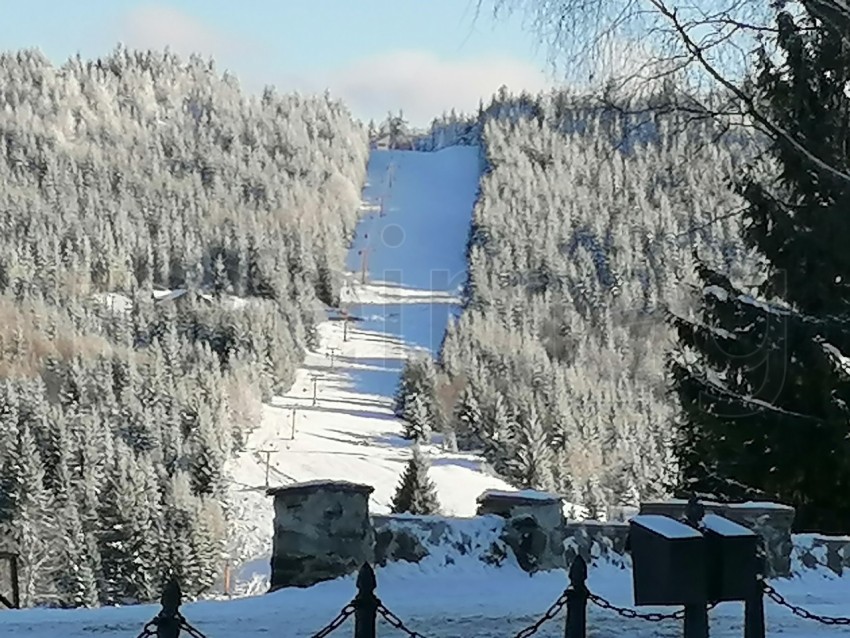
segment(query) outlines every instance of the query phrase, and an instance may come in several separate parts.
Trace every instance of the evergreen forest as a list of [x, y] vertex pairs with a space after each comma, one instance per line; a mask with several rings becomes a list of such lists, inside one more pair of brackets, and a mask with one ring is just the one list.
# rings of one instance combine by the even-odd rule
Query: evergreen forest
[[206, 591], [220, 574], [227, 547], [226, 462], [258, 417], [262, 400], [289, 386], [324, 306], [334, 302], [345, 251], [356, 222], [368, 154], [367, 133], [343, 105], [324, 96], [277, 95], [271, 88], [256, 96], [245, 95], [234, 77], [219, 73], [209, 60], [119, 48], [107, 57], [91, 61], [74, 58], [57, 68], [35, 50], [0, 55], [0, 403], [0, 525], [20, 550], [22, 605], [72, 606], [156, 600], [165, 572], [176, 571], [187, 596]]
[[[744, 287], [763, 278], [759, 258], [742, 243], [741, 197], [730, 186], [733, 177], [755, 153], [759, 141], [724, 129], [710, 120], [697, 121], [652, 107], [658, 96], [622, 97], [612, 105], [563, 92], [545, 96], [499, 97], [464, 129], [450, 122], [451, 129], [464, 138], [478, 130], [484, 168], [468, 246], [469, 277], [463, 314], [449, 329], [440, 353], [440, 370], [423, 373], [421, 360], [408, 363], [400, 389], [398, 414], [404, 413], [408, 383], [421, 388], [433, 406], [434, 429], [450, 431], [463, 448], [482, 449], [496, 471], [517, 486], [558, 491], [587, 509], [591, 516], [604, 516], [608, 505], [628, 505], [669, 494], [678, 484], [673, 442], [678, 406], [665, 365], [677, 342], [666, 315], [671, 310], [690, 317], [699, 305], [697, 263], [707, 263]], [[446, 405], [443, 395], [456, 397]]]

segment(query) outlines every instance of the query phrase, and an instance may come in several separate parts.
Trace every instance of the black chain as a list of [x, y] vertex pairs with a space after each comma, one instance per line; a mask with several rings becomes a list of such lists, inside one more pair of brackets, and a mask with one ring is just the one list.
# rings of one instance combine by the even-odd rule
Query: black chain
[[156, 629], [155, 631], [156, 624], [155, 619], [147, 623], [143, 628], [137, 638], [148, 638], [156, 636]]
[[404, 624], [401, 620], [381, 603], [377, 609], [378, 613], [391, 625], [395, 628], [400, 630], [405, 633], [411, 638], [425, 638], [423, 635], [408, 628]]
[[188, 622], [182, 615], [178, 614], [179, 627], [183, 630], [193, 638], [207, 638], [202, 632], [191, 625]]
[[[589, 600], [604, 609], [610, 610], [624, 618], [645, 620], [651, 622], [660, 622], [670, 620], [683, 620], [685, 616], [685, 609], [666, 614], [654, 612], [646, 613], [642, 613], [630, 608], [617, 607], [600, 596], [590, 593], [588, 596]], [[707, 607], [710, 611], [719, 604], [717, 601], [708, 605]]]
[[795, 615], [801, 618], [818, 622], [825, 625], [829, 625], [850, 626], [850, 618], [821, 616], [813, 613], [801, 607], [789, 603], [782, 595], [766, 582], [763, 582], [763, 587], [767, 596], [776, 603], [788, 609]]
[[329, 635], [338, 628], [355, 612], [354, 604], [350, 603], [344, 607], [334, 619], [323, 628], [311, 636], [311, 638], [324, 638]]
[[573, 590], [567, 589], [561, 595], [544, 614], [544, 615], [533, 624], [515, 634], [514, 638], [527, 638], [537, 633], [544, 624], [550, 620], [556, 617], [559, 612], [565, 607]]

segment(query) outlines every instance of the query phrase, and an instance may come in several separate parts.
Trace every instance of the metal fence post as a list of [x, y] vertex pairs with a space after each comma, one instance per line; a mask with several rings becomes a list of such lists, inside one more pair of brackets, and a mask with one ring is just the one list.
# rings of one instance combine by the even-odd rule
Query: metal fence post
[[764, 611], [764, 589], [763, 584], [764, 575], [766, 571], [766, 553], [761, 541], [757, 548], [758, 574], [756, 585], [750, 597], [745, 600], [744, 621], [744, 638], [765, 638], [766, 633]]
[[21, 605], [20, 596], [20, 588], [18, 564], [18, 558], [17, 554], [11, 554], [10, 559], [10, 574], [12, 590], [12, 601], [15, 609], [20, 609]]
[[706, 603], [701, 604], [685, 605], [684, 609], [683, 632], [684, 638], [708, 638], [709, 634], [708, 612]]
[[589, 592], [586, 585], [587, 575], [587, 564], [581, 556], [577, 556], [573, 561], [569, 570], [569, 579], [570, 583], [567, 592], [567, 612], [564, 638], [586, 638], [586, 617]]
[[177, 578], [173, 575], [167, 583], [164, 588], [161, 600], [161, 604], [162, 608], [155, 621], [157, 634], [157, 638], [179, 638], [180, 632], [180, 615], [179, 608], [182, 602], [182, 593]]
[[364, 563], [359, 572], [356, 583], [358, 592], [353, 602], [355, 610], [355, 621], [354, 638], [376, 638], [377, 614], [379, 602], [374, 592], [377, 586], [374, 570], [369, 563]]

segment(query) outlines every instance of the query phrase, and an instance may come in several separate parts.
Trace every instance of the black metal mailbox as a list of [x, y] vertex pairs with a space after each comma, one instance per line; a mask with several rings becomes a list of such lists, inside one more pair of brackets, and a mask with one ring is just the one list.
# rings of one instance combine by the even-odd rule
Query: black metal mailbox
[[656, 605], [684, 605], [701, 604], [707, 601], [707, 577], [705, 538], [699, 531], [672, 518], [660, 515], [639, 515], [631, 519], [629, 540], [633, 566], [633, 579], [635, 606]]
[[759, 567], [758, 548], [759, 538], [753, 531], [733, 521], [717, 515], [709, 514], [702, 519], [701, 525], [706, 541], [706, 548], [708, 564], [708, 599], [713, 602], [744, 601], [751, 597], [757, 592]]

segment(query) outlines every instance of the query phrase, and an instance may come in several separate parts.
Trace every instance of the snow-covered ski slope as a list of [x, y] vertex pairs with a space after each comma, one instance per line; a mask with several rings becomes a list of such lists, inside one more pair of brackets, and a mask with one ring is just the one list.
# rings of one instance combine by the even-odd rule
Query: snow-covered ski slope
[[[236, 577], [243, 581], [268, 575], [273, 513], [271, 499], [264, 494], [266, 457], [269, 461], [269, 484], [278, 485], [317, 479], [347, 480], [374, 486], [371, 511], [385, 514], [409, 454], [409, 443], [400, 438], [401, 425], [392, 413], [392, 398], [405, 357], [415, 350], [438, 350], [450, 315], [458, 311], [457, 295], [466, 278], [465, 247], [479, 179], [478, 150], [470, 147], [456, 147], [433, 153], [401, 151], [373, 151], [370, 161], [363, 200], [364, 214], [350, 252], [342, 302], [352, 315], [364, 320], [348, 324], [348, 340], [343, 340], [344, 324], [333, 320], [319, 325], [320, 348], [309, 353], [290, 392], [266, 406], [263, 422], [250, 436], [246, 451], [232, 463], [234, 519], [238, 521], [236, 537], [245, 564]], [[446, 515], [474, 515], [477, 496], [486, 489], [510, 489], [502, 480], [486, 473], [476, 455], [444, 453], [437, 444], [427, 448], [432, 461], [431, 473]], [[362, 281], [365, 252], [366, 284]], [[317, 402], [312, 405], [315, 381]]]

